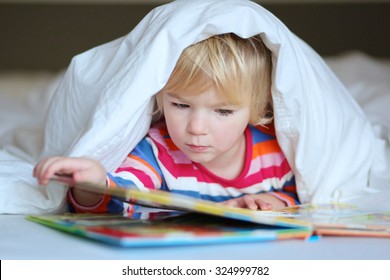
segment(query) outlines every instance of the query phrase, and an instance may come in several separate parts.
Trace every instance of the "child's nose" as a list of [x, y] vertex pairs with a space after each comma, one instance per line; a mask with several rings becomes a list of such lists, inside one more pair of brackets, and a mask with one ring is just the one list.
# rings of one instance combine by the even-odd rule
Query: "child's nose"
[[195, 135], [203, 135], [208, 133], [208, 123], [207, 118], [204, 117], [206, 116], [202, 116], [199, 114], [193, 114], [190, 118], [187, 127], [188, 132]]

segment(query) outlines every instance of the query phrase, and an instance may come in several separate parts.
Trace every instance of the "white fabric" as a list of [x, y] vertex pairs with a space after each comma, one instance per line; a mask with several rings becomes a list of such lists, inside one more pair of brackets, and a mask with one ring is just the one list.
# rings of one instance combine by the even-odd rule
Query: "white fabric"
[[[296, 175], [299, 195], [302, 202], [316, 202], [343, 201], [378, 192], [381, 187], [386, 187], [390, 181], [384, 174], [389, 165], [385, 149], [389, 144], [376, 134], [362, 110], [319, 56], [270, 13], [255, 3], [244, 0], [226, 0], [190, 1], [182, 0], [165, 5], [150, 12], [130, 34], [88, 51], [75, 57], [60, 83], [50, 104], [45, 125], [45, 143], [43, 151], [36, 159], [53, 155], [88, 156], [100, 160], [110, 171], [115, 169], [149, 129], [154, 94], [164, 86], [178, 58], [185, 47], [216, 34], [232, 32], [244, 38], [262, 33], [264, 41], [274, 54], [273, 94], [277, 137]], [[49, 212], [63, 205], [64, 191], [50, 191], [50, 195], [32, 182], [21, 184], [8, 174], [6, 179], [0, 172], [1, 189], [8, 189], [6, 197], [0, 196], [0, 213]], [[18, 191], [18, 196], [13, 195], [15, 189], [23, 189], [32, 188], [40, 194], [33, 198]], [[9, 200], [20, 200], [11, 205]], [[9, 164], [6, 159], [2, 164]]]
[[[341, 194], [342, 199], [350, 203], [356, 204], [366, 208], [372, 208], [384, 210], [390, 210], [389, 202], [390, 198], [390, 113], [389, 109], [390, 99], [390, 60], [373, 58], [361, 53], [351, 52], [338, 57], [327, 59], [327, 63], [346, 86], [351, 95], [363, 109], [373, 129], [375, 136], [375, 142], [378, 162], [376, 162], [372, 165], [369, 177], [368, 184], [371, 188], [364, 188], [363, 192], [350, 197]], [[339, 187], [339, 191], [343, 192], [343, 187]]]

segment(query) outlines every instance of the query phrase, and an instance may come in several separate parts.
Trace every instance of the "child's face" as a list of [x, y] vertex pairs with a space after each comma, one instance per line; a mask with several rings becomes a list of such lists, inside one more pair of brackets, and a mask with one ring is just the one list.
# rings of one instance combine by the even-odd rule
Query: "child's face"
[[248, 124], [250, 115], [250, 104], [229, 105], [224, 101], [215, 89], [212, 87], [200, 94], [187, 94], [183, 96], [167, 93], [163, 93], [162, 104], [168, 131], [175, 145], [193, 161], [201, 164], [205, 167], [212, 171], [227, 165], [227, 163], [240, 162], [245, 152], [245, 140], [244, 131]]

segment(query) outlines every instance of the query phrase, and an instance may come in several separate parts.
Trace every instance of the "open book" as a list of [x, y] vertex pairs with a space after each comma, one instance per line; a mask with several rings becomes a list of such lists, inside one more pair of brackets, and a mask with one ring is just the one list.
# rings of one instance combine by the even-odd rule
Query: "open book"
[[143, 207], [140, 212], [133, 213], [129, 216], [117, 215], [73, 214], [42, 216], [29, 216], [28, 219], [54, 228], [91, 239], [126, 247], [186, 245], [222, 243], [264, 241], [295, 238], [308, 238], [313, 234], [328, 235], [390, 237], [390, 214], [372, 210], [363, 210], [353, 206], [340, 204], [316, 205], [302, 205], [285, 208], [280, 211], [256, 211], [245, 209], [229, 207], [220, 204], [163, 191], [152, 191], [144, 192], [134, 189], [107, 188], [94, 185], [82, 184], [77, 187], [88, 191], [113, 195], [123, 200]]
[[310, 223], [287, 217], [269, 215], [265, 212], [229, 207], [216, 203], [162, 191], [152, 191], [144, 192], [133, 189], [105, 188], [100, 186], [85, 184], [81, 184], [76, 186], [88, 191], [109, 194], [131, 203], [141, 205], [141, 211], [133, 213], [129, 216], [117, 215], [73, 214], [38, 216], [31, 215], [26, 219], [63, 231], [91, 239], [125, 247], [156, 246], [186, 245], [264, 241], [295, 238], [305, 239], [312, 235], [312, 227]]

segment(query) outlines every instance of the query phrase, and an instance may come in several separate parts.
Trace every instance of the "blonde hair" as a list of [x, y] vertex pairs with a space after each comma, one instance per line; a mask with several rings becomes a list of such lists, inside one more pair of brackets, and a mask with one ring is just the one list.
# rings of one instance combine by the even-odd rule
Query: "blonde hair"
[[162, 116], [162, 93], [167, 92], [182, 95], [186, 93], [200, 93], [214, 85], [220, 95], [226, 100], [228, 104], [238, 105], [246, 102], [250, 102], [250, 123], [254, 125], [263, 125], [272, 121], [273, 116], [272, 111], [271, 88], [272, 56], [270, 51], [265, 45], [259, 35], [254, 36], [247, 39], [243, 39], [231, 33], [214, 36], [186, 48], [181, 55], [167, 83], [164, 87], [157, 95], [157, 110]]

